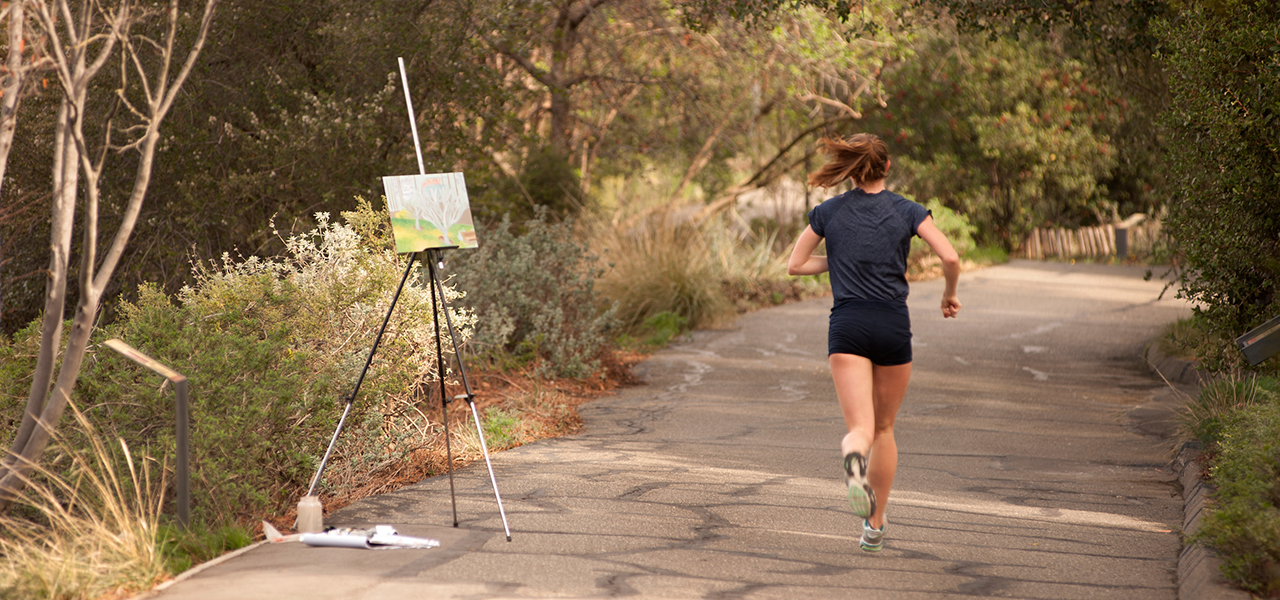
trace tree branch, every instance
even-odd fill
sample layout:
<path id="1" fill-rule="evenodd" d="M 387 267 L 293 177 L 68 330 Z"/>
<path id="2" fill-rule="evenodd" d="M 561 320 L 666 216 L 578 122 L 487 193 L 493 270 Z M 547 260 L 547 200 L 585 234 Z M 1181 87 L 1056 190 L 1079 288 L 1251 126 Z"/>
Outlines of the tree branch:
<path id="1" fill-rule="evenodd" d="M 570 29 L 575 29 L 597 8 L 610 0 L 590 0 L 581 4 L 574 6 L 570 6 L 567 16 L 566 23 Z"/>
<path id="2" fill-rule="evenodd" d="M 766 186 L 783 173 L 788 172 L 803 160 L 795 161 L 785 169 L 781 170 L 775 176 L 767 178 L 763 177 L 797 144 L 806 137 L 821 129 L 825 128 L 837 123 L 856 120 L 848 115 L 826 120 L 807 129 L 794 137 L 792 141 L 778 151 L 772 159 L 742 183 L 731 188 L 715 201 L 709 204 L 698 213 L 697 219 L 704 219 L 727 207 L 743 193 Z"/>
<path id="3" fill-rule="evenodd" d="M 531 62 L 528 58 L 501 44 L 492 40 L 486 33 L 479 33 L 480 37 L 491 48 L 497 52 L 515 61 L 518 66 L 536 80 L 549 88 L 559 88 L 558 84 L 550 79 L 548 72 L 539 68 Z"/>

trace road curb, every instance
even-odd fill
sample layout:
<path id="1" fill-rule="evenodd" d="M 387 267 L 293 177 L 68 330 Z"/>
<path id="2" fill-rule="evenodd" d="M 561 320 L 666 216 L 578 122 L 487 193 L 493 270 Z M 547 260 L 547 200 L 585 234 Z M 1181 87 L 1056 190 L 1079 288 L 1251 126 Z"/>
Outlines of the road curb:
<path id="1" fill-rule="evenodd" d="M 1247 600 L 1252 597 L 1249 593 L 1231 586 L 1222 575 L 1220 570 L 1221 560 L 1213 550 L 1202 545 L 1187 542 L 1199 529 L 1208 497 L 1214 488 L 1201 478 L 1203 466 L 1198 459 L 1200 451 L 1197 443 L 1188 443 L 1183 445 L 1175 460 L 1184 501 L 1184 516 L 1182 528 L 1184 545 L 1178 559 L 1178 596 L 1180 600 Z"/>
<path id="2" fill-rule="evenodd" d="M 1168 382 L 1199 386 L 1209 381 L 1208 375 L 1199 368 L 1199 362 L 1168 355 L 1160 348 L 1159 339 L 1148 344 L 1144 357 L 1150 368 Z"/>
<path id="3" fill-rule="evenodd" d="M 126 597 L 126 600 L 146 600 L 156 596 L 166 589 L 180 582 L 190 578 L 206 570 L 247 553 L 270 542 L 266 540 L 262 540 L 194 566 L 148 590 L 142 591 L 132 596 Z"/>
<path id="4" fill-rule="evenodd" d="M 1202 479 L 1203 465 L 1198 459 L 1200 452 L 1199 443 L 1187 442 L 1180 448 L 1174 463 L 1182 489 L 1184 512 L 1182 528 L 1183 548 L 1179 555 L 1177 572 L 1178 596 L 1180 600 L 1247 600 L 1252 597 L 1249 593 L 1231 586 L 1222 575 L 1220 570 L 1221 560 L 1215 551 L 1202 545 L 1187 542 L 1199 529 L 1208 498 L 1214 488 Z M 1168 382 L 1199 386 L 1207 382 L 1209 378 L 1194 361 L 1167 355 L 1159 347 L 1159 341 L 1149 343 L 1144 357 L 1150 368 Z"/>

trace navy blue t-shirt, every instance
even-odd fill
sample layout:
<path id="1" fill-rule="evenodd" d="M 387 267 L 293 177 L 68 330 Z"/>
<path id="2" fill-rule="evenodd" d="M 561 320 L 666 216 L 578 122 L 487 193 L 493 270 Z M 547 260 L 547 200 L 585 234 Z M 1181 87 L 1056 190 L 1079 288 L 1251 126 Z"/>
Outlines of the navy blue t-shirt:
<path id="1" fill-rule="evenodd" d="M 851 299 L 887 301 L 905 306 L 909 290 L 905 274 L 911 239 L 930 211 L 921 205 L 887 190 L 872 194 L 855 189 L 822 202 L 809 213 L 810 225 L 815 233 L 825 238 L 831 283 L 835 303 Z"/>

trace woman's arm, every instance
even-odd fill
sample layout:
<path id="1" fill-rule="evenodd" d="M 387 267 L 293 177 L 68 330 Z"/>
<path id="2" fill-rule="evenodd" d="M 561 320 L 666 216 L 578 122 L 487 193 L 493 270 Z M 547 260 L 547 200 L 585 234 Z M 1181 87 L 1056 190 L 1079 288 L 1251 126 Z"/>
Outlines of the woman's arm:
<path id="1" fill-rule="evenodd" d="M 810 226 L 805 229 L 797 240 L 788 261 L 788 275 L 815 275 L 828 271 L 827 257 L 823 256 L 812 256 L 818 245 L 822 241 L 822 237 L 815 233 Z"/>
<path id="2" fill-rule="evenodd" d="M 930 215 L 917 228 L 917 233 L 942 260 L 942 267 L 945 280 L 945 289 L 942 296 L 941 308 L 944 318 L 954 318 L 962 306 L 956 295 L 959 275 L 960 271 L 958 254 L 944 234 L 937 228 Z"/>

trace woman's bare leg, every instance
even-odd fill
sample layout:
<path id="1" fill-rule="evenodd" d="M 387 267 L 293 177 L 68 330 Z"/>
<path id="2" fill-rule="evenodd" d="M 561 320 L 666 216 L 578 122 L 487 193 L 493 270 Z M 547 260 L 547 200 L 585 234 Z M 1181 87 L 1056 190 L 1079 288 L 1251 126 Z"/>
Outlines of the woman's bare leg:
<path id="1" fill-rule="evenodd" d="M 846 455 L 852 452 L 857 452 L 865 456 L 872 445 L 875 435 L 875 410 L 873 376 L 873 365 L 870 360 L 864 357 L 850 354 L 830 354 L 829 361 L 835 389 L 848 431 L 841 442 L 842 454 Z"/>
<path id="2" fill-rule="evenodd" d="M 877 498 L 876 511 L 869 520 L 873 528 L 882 528 L 885 522 L 885 513 L 892 485 L 896 475 L 898 456 L 894 431 L 896 416 L 905 396 L 911 375 L 912 363 L 890 366 L 872 366 L 874 416 L 874 440 L 870 448 L 868 480 Z"/>
<path id="3" fill-rule="evenodd" d="M 895 476 L 898 459 L 894 429 L 897 413 L 905 396 L 910 379 L 912 364 L 889 366 L 873 365 L 868 358 L 849 354 L 830 354 L 829 360 L 837 395 L 846 424 L 847 432 L 842 441 L 842 453 L 858 452 L 865 456 L 869 455 L 868 480 L 876 496 L 876 511 L 869 520 L 875 528 L 883 527 L 885 521 L 885 509 Z"/>

